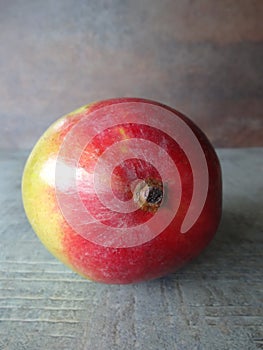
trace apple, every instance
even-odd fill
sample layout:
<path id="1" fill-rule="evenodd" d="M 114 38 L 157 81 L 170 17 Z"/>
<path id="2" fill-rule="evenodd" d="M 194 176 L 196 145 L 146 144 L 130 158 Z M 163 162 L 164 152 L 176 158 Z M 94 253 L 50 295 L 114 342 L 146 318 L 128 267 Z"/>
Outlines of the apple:
<path id="1" fill-rule="evenodd" d="M 215 234 L 221 217 L 222 195 L 221 168 L 216 153 L 204 133 L 188 118 L 174 109 L 154 101 L 137 98 L 116 98 L 89 104 L 61 118 L 49 127 L 34 147 L 25 166 L 22 182 L 22 192 L 24 208 L 30 223 L 41 241 L 52 254 L 76 272 L 91 280 L 104 283 L 121 284 L 133 283 L 161 277 L 176 270 L 199 254 L 208 244 Z"/>

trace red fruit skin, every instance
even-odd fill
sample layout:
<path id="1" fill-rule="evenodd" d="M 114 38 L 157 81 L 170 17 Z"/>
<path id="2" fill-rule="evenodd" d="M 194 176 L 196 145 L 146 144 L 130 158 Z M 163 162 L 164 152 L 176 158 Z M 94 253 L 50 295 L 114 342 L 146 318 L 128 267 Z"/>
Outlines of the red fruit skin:
<path id="1" fill-rule="evenodd" d="M 140 245 L 127 247 L 116 247 L 99 245 L 79 235 L 65 219 L 60 227 L 63 233 L 61 240 L 63 248 L 62 254 L 66 256 L 67 264 L 76 272 L 94 281 L 111 284 L 122 284 L 135 283 L 157 278 L 173 272 L 198 255 L 208 244 L 214 236 L 220 221 L 222 209 L 222 182 L 220 164 L 214 149 L 205 135 L 195 124 L 184 115 L 173 109 L 158 102 L 136 98 L 122 98 L 108 100 L 92 104 L 89 108 L 89 113 L 100 110 L 111 105 L 134 102 L 143 103 L 161 107 L 175 114 L 175 118 L 181 118 L 191 129 L 200 143 L 206 160 L 208 172 L 208 187 L 206 200 L 200 215 L 198 219 L 186 233 L 181 233 L 180 228 L 184 217 L 190 204 L 193 191 L 193 175 L 190 163 L 183 149 L 173 140 L 165 135 L 165 142 L 166 151 L 177 166 L 182 184 L 182 195 L 178 211 L 168 226 L 154 238 Z M 83 168 L 91 172 L 96 164 L 97 159 L 104 151 L 121 138 L 119 125 L 106 132 L 95 137 L 82 154 L 78 164 Z M 139 127 L 132 123 L 121 127 L 126 138 L 144 138 L 158 143 L 162 133 L 146 126 Z M 93 216 L 100 215 L 101 207 L 95 196 L 86 193 L 87 184 L 79 181 L 78 186 L 79 195 L 87 209 L 93 212 Z M 122 185 L 116 185 L 115 194 L 124 200 L 128 200 L 132 195 L 130 188 L 125 192 L 125 181 L 129 181 L 125 166 L 130 166 L 126 164 L 122 167 L 116 168 L 116 173 L 123 181 Z M 107 216 L 108 224 L 113 225 L 125 221 L 129 225 L 128 214 L 117 214 L 111 217 Z M 59 132 L 61 144 L 74 124 L 72 117 L 68 122 L 66 121 Z M 138 223 L 153 214 L 138 209 L 137 215 L 130 218 Z M 139 170 L 137 165 L 136 172 L 141 171 L 140 178 L 145 170 L 147 178 L 147 170 L 154 171 L 149 168 Z M 57 201 L 55 193 L 50 201 Z M 89 157 L 90 152 L 95 152 L 95 157 Z M 79 115 L 74 120 L 79 121 L 83 117 Z M 59 210 L 57 204 L 53 202 L 53 206 Z M 169 186 L 167 192 L 169 203 Z M 158 168 L 155 175 L 158 179 Z M 112 186 L 114 190 L 114 180 Z"/>
<path id="2" fill-rule="evenodd" d="M 213 237 L 217 229 L 221 215 L 222 197 L 221 172 L 218 159 L 210 143 L 201 131 L 191 121 L 181 114 L 175 113 L 184 119 L 194 132 L 201 144 L 205 154 L 207 161 L 209 173 L 209 188 L 206 203 L 200 216 L 198 221 L 186 235 L 180 234 L 175 234 L 175 228 L 177 225 L 173 222 L 157 237 L 150 241 L 140 246 L 125 248 L 115 248 L 99 246 L 94 244 L 71 232 L 68 226 L 69 234 L 65 235 L 64 243 L 72 263 L 82 274 L 91 276 L 96 281 L 107 283 L 133 283 L 159 277 L 176 270 L 188 261 L 198 255 L 207 245 Z M 130 99 L 117 99 L 101 102 L 93 108 L 99 108 L 114 103 L 130 102 Z M 185 169 L 181 166 L 182 177 L 188 176 L 189 168 Z M 189 205 L 190 197 L 182 199 Z M 89 259 L 83 259 L 88 253 Z M 142 101 L 139 99 L 133 99 L 133 101 Z M 172 111 L 174 110 L 168 107 Z"/>

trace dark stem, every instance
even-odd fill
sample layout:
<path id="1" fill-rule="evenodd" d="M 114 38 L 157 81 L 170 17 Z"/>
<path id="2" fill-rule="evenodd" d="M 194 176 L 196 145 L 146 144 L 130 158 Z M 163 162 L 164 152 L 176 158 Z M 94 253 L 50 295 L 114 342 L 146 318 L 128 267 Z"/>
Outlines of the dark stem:
<path id="1" fill-rule="evenodd" d="M 162 189 L 159 187 L 149 187 L 149 191 L 148 195 L 146 199 L 147 202 L 151 204 L 157 204 L 161 202 L 162 201 L 163 193 Z"/>
<path id="2" fill-rule="evenodd" d="M 160 206 L 163 198 L 163 187 L 162 182 L 157 180 L 151 179 L 147 179 L 140 182 L 139 182 L 135 188 L 134 195 L 133 197 L 135 202 L 139 205 L 140 208 L 146 211 L 151 212 L 156 212 Z"/>

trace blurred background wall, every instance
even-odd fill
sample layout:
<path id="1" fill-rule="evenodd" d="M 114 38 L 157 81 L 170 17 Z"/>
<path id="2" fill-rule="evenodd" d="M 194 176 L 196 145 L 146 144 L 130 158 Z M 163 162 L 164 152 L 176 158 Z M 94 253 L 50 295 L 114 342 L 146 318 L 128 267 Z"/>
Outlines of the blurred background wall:
<path id="1" fill-rule="evenodd" d="M 60 116 L 84 104 L 96 100 L 120 96 L 134 96 L 154 99 L 172 106 L 189 116 L 204 130 L 216 147 L 263 146 L 263 0 L 257 0 L 108 0 L 0 0 L 0 117 L 1 121 L 0 148 L 30 148 L 49 125 Z"/>

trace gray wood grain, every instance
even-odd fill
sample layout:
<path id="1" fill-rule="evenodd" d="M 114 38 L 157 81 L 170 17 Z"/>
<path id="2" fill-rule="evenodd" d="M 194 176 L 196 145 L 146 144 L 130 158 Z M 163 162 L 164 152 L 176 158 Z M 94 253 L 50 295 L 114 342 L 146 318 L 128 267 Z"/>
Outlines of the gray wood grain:
<path id="1" fill-rule="evenodd" d="M 0 350 L 63 349 L 113 350 L 117 349 L 170 350 L 235 350 L 254 350 L 263 348 L 263 265 L 262 261 L 263 195 L 262 170 L 263 149 L 251 149 L 229 150 L 218 150 L 222 164 L 224 179 L 224 210 L 222 222 L 216 237 L 207 249 L 195 260 L 179 271 L 164 278 L 150 282 L 125 286 L 96 284 L 80 277 L 66 268 L 46 251 L 32 231 L 23 211 L 20 192 L 20 183 L 23 166 L 28 152 L 0 152 L 1 177 L 0 184 L 0 203 L 1 207 L 0 226 Z"/>

